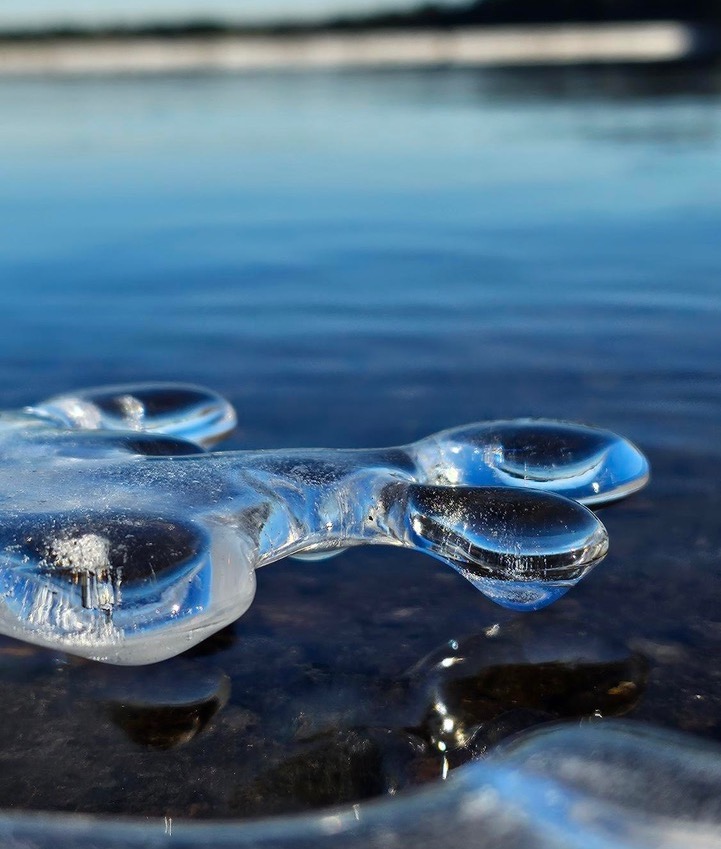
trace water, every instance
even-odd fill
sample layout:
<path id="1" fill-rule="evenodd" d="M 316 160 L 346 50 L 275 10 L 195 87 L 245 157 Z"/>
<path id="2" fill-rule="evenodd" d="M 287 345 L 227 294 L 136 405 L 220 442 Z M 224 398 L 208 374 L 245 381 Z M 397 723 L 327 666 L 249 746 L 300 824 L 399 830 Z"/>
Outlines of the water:
<path id="1" fill-rule="evenodd" d="M 633 724 L 650 723 L 720 741 L 721 687 L 715 662 L 721 640 L 719 395 L 720 327 L 721 96 L 715 72 L 639 69 L 586 72 L 418 72 L 1 81 L 0 86 L 0 301 L 5 328 L 0 340 L 1 408 L 17 408 L 77 387 L 142 380 L 180 380 L 210 385 L 237 408 L 240 426 L 228 444 L 234 448 L 364 447 L 406 444 L 464 422 L 532 416 L 585 421 L 625 434 L 650 455 L 653 478 L 645 492 L 599 513 L 612 542 L 605 562 L 556 604 L 531 615 L 502 610 L 470 590 L 462 577 L 410 551 L 357 548 L 325 563 L 283 561 L 259 572 L 255 602 L 240 620 L 177 660 L 178 696 L 139 679 L 132 686 L 98 665 L 6 640 L 1 646 L 0 801 L 1 807 L 200 818 L 253 816 L 355 801 L 430 781 L 536 723 L 625 713 Z M 435 706 L 439 690 L 470 709 L 452 756 L 444 759 L 435 742 L 452 742 Z M 422 660 L 453 640 L 471 654 L 470 667 L 451 663 L 441 684 Z"/>
<path id="2" fill-rule="evenodd" d="M 692 79 L 686 91 L 660 96 L 637 80 L 588 78 L 551 93 L 500 74 L 422 73 L 229 77 L 3 82 L 2 87 L 2 272 L 6 321 L 0 378 L 5 407 L 81 386 L 141 379 L 180 379 L 212 385 L 240 409 L 243 446 L 400 444 L 459 422 L 529 414 L 600 422 L 633 437 L 636 422 L 658 441 L 706 444 L 713 439 L 715 418 L 701 409 L 719 397 L 714 368 L 717 333 L 718 99 Z M 357 415 L 372 405 L 378 415 Z"/>

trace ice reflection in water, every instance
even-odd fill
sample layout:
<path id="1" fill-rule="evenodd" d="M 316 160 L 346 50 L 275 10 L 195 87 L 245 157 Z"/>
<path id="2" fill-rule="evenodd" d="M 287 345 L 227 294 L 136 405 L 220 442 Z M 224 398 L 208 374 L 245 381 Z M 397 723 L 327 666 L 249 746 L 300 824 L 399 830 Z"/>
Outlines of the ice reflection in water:
<path id="1" fill-rule="evenodd" d="M 264 814 L 335 804 L 345 806 L 261 825 L 270 836 L 259 843 L 256 827 L 229 823 L 204 836 L 202 824 L 176 819 L 173 832 L 183 846 L 214 845 L 231 840 L 237 846 L 329 847 L 351 849 L 387 846 L 389 841 L 429 849 L 551 847 L 612 849 L 718 845 L 721 829 L 718 793 L 721 757 L 712 743 L 634 723 L 604 722 L 547 726 L 516 735 L 497 746 L 499 739 L 541 721 L 584 716 L 599 707 L 613 717 L 632 708 L 645 685 L 645 660 L 602 638 L 565 632 L 563 627 L 540 630 L 535 634 L 515 633 L 517 624 L 492 635 L 479 634 L 442 647 L 418 663 L 405 678 L 406 712 L 413 712 L 414 690 L 427 705 L 427 723 L 408 729 L 357 725 L 299 739 L 286 759 L 264 765 L 250 784 L 233 786 L 233 794 L 257 805 L 265 803 Z M 186 659 L 175 659 L 155 669 L 120 669 L 77 662 L 69 669 L 72 687 L 84 705 L 96 702 L 136 746 L 134 758 L 189 742 L 228 699 L 228 678 L 218 669 L 200 670 Z M 107 819 L 41 818 L 5 813 L 0 816 L 0 833 L 22 834 L 35 845 L 50 846 L 60 835 L 74 844 L 75 828 L 85 829 L 78 845 L 128 847 L 156 845 L 158 814 L 149 798 L 142 828 L 115 829 Z M 439 741 L 449 743 L 449 758 L 466 749 L 474 759 L 425 790 L 397 795 L 391 803 L 362 801 L 439 775 Z M 519 693 L 527 716 L 515 729 L 498 721 L 517 710 Z M 490 756 L 479 760 L 474 745 L 484 727 L 489 733 Z M 440 699 L 459 734 L 438 728 Z M 557 681 L 566 682 L 576 698 L 569 700 L 557 691 Z M 474 726 L 477 730 L 464 740 L 462 732 Z M 329 710 L 336 693 L 325 702 Z"/>
<path id="2" fill-rule="evenodd" d="M 5 805 L 33 789 L 30 807 L 99 810 L 92 777 L 73 789 L 74 802 L 55 789 L 73 781 L 74 770 L 86 768 L 95 776 L 97 759 L 109 761 L 122 775 L 124 759 L 129 759 L 139 779 L 124 789 L 121 811 L 138 814 L 187 811 L 179 797 L 193 799 L 193 791 L 183 788 L 183 774 L 214 750 L 223 752 L 205 789 L 215 816 L 256 816 L 304 810 L 392 793 L 450 775 L 455 768 L 485 754 L 507 736 L 550 720 L 620 715 L 632 710 L 646 688 L 646 660 L 619 643 L 525 616 L 489 635 L 483 632 L 440 646 L 405 673 L 385 678 L 334 669 L 324 676 L 321 665 L 296 667 L 286 659 L 278 668 L 286 691 L 279 696 L 276 682 L 262 670 L 266 659 L 251 640 L 243 647 L 257 667 L 245 677 L 235 657 L 216 644 L 216 654 L 198 659 L 195 652 L 151 666 L 120 667 L 61 657 L 30 646 L 0 644 L 0 687 L 9 717 L 14 703 L 33 705 L 12 723 L 15 736 L 34 739 L 31 728 L 49 730 L 61 748 L 81 731 L 83 750 L 75 762 L 56 766 L 55 781 L 33 781 L 33 769 L 43 769 L 47 758 L 42 746 L 12 748 L 15 789 L 5 788 Z M 209 652 L 216 641 L 207 641 L 202 650 Z M 235 762 L 232 752 L 241 753 L 243 764 Z"/>
<path id="3" fill-rule="evenodd" d="M 291 554 L 317 555 L 364 543 L 396 545 L 427 552 L 456 569 L 492 600 L 515 609 L 537 609 L 560 597 L 604 557 L 609 542 L 603 525 L 581 502 L 597 504 L 621 497 L 645 485 L 649 467 L 640 451 L 616 434 L 582 426 L 531 420 L 466 426 L 399 448 L 359 450 L 324 449 L 198 453 L 199 448 L 226 434 L 236 420 L 230 404 L 215 394 L 197 387 L 152 384 L 103 388 L 58 397 L 2 419 L 0 433 L 0 548 L 0 629 L 8 635 L 110 663 L 146 664 L 176 655 L 240 616 L 253 600 L 256 568 Z"/>

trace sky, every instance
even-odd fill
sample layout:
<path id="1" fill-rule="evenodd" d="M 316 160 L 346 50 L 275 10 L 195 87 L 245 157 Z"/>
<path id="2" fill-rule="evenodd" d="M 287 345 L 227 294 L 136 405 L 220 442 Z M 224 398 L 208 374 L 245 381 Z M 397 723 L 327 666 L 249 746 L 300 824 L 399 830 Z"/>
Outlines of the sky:
<path id="1" fill-rule="evenodd" d="M 71 24 L 96 24 L 213 19 L 237 21 L 259 21 L 283 18 L 321 18 L 336 13 L 405 8 L 420 5 L 419 0 L 0 0 L 0 29 Z M 444 0 L 449 4 L 459 0 Z"/>

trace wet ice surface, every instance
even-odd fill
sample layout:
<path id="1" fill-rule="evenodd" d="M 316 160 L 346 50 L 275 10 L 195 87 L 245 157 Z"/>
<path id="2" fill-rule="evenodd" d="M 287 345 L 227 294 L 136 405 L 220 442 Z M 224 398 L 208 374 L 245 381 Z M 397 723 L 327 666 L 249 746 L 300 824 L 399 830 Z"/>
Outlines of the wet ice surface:
<path id="1" fill-rule="evenodd" d="M 328 845 L 371 846 L 373 829 L 391 827 L 419 845 L 456 847 L 481 827 L 493 845 L 585 846 L 591 838 L 601 846 L 684 846 L 691 838 L 713 844 L 720 826 L 713 802 L 721 760 L 714 750 L 638 725 L 616 728 L 606 719 L 628 715 L 721 738 L 718 715 L 721 696 L 713 671 L 698 656 L 718 639 L 712 620 L 721 600 L 721 590 L 701 589 L 703 562 L 713 558 L 714 541 L 700 536 L 693 556 L 702 572 L 686 567 L 647 601 L 654 611 L 639 624 L 637 581 L 652 582 L 660 564 L 643 560 L 643 550 L 664 524 L 669 559 L 685 538 L 689 523 L 702 529 L 717 503 L 690 490 L 682 507 L 675 499 L 689 470 L 663 454 L 653 458 L 665 484 L 652 500 L 643 495 L 603 513 L 616 545 L 607 565 L 554 605 L 528 616 L 481 601 L 464 580 L 424 558 L 398 564 L 398 551 L 359 547 L 328 563 L 283 561 L 260 573 L 259 597 L 241 619 L 180 656 L 155 666 L 117 668 L 11 641 L 0 644 L 0 691 L 7 719 L 0 743 L 5 769 L 0 777 L 0 796 L 7 807 L 175 817 L 174 833 L 183 837 L 183 818 L 256 817 L 348 804 L 348 832 Z M 151 541 L 180 561 L 179 552 L 195 552 L 199 538 L 182 526 L 143 522 L 125 514 L 122 534 L 128 551 L 146 551 Z M 55 559 L 102 558 L 118 531 L 112 521 L 103 526 L 96 502 L 87 525 L 54 549 Z M 408 501 L 429 526 L 422 538 L 432 544 L 438 524 L 435 483 Z M 691 621 L 679 614 L 685 591 L 698 593 L 699 618 Z M 387 813 L 367 801 L 389 795 L 410 808 Z M 580 720 L 592 723 L 534 735 L 536 726 Z M 313 846 L 330 839 L 322 816 L 314 824 Z M 417 800 L 408 790 L 429 783 L 436 788 Z M 470 509 L 465 497 L 453 502 L 456 517 Z M 423 833 L 415 832 L 416 805 L 423 811 Z M 81 466 L 88 460 L 62 455 L 62 461 Z M 110 470 L 118 459 L 114 451 L 102 460 Z M 333 465 L 325 464 L 322 479 L 331 481 Z M 675 504 L 672 523 L 664 499 Z M 129 461 L 146 463 L 145 452 Z"/>
<path id="2" fill-rule="evenodd" d="M 196 444 L 208 442 L 236 421 L 231 406 L 214 393 L 198 388 L 160 384 L 101 388 L 64 396 L 5 417 L 0 435 L 0 483 L 4 504 L 0 526 L 0 628 L 8 635 L 101 661 L 123 664 L 151 663 L 177 655 L 244 614 L 254 597 L 256 568 L 287 556 L 310 551 L 310 557 L 366 543 L 394 545 L 426 552 L 458 571 L 489 598 L 508 608 L 533 611 L 561 597 L 605 556 L 609 543 L 604 526 L 580 501 L 609 502 L 646 485 L 649 465 L 638 449 L 616 434 L 577 425 L 532 420 L 462 427 L 401 448 L 357 450 L 304 450 L 198 453 Z M 571 492 L 578 502 L 553 492 Z"/>

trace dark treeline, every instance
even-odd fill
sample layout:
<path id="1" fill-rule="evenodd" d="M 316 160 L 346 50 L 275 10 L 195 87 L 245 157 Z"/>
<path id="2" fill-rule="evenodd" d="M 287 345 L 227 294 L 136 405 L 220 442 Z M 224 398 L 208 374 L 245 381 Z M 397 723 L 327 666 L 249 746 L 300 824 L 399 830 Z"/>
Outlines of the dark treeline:
<path id="1" fill-rule="evenodd" d="M 212 21 L 191 21 L 179 23 L 163 23 L 131 26 L 122 25 L 96 26 L 88 27 L 71 25 L 54 27 L 40 30 L 36 29 L 0 31 L 0 42 L 44 41 L 85 39 L 90 40 L 110 40 L 131 38 L 168 39 L 194 37 L 217 37 L 237 34 L 247 35 L 272 33 L 276 27 L 246 27 Z M 289 25 L 283 25 L 283 29 L 287 29 Z"/>
<path id="2" fill-rule="evenodd" d="M 526 24 L 592 23 L 662 20 L 674 20 L 721 25 L 721 0 L 581 0 L 480 0 L 464 6 L 450 8 L 435 4 L 424 5 L 413 11 L 401 13 L 386 13 L 365 17 L 348 17 L 332 21 L 329 25 L 332 29 L 357 28 L 362 24 L 375 28 L 412 27 L 443 27 Z"/>
<path id="3" fill-rule="evenodd" d="M 0 33 L 0 40 L 24 40 L 82 38 L 108 39 L 129 37 L 168 38 L 190 37 L 217 37 L 234 34 L 245 35 L 301 34 L 314 32 L 355 31 L 404 28 L 444 28 L 524 24 L 598 23 L 661 20 L 674 20 L 709 25 L 715 29 L 721 28 L 721 0 L 476 0 L 466 5 L 450 7 L 432 3 L 419 6 L 416 10 L 339 17 L 326 22 L 309 24 L 291 21 L 277 24 L 246 26 L 213 21 L 195 21 L 179 24 L 162 24 L 131 27 L 116 26 L 101 28 L 62 27 L 40 32 L 36 30 Z"/>

